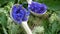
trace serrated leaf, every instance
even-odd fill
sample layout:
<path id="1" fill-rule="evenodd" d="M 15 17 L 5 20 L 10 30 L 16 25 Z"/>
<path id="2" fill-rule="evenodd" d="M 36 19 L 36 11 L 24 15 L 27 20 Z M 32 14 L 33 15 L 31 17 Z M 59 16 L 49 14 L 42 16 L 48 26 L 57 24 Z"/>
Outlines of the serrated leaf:
<path id="1" fill-rule="evenodd" d="M 9 29 L 8 32 L 10 34 L 17 34 L 19 26 L 14 24 L 15 23 L 13 23 L 9 25 L 8 28 Z"/>
<path id="2" fill-rule="evenodd" d="M 56 21 L 58 17 L 56 13 L 53 13 L 49 19 L 50 23 L 52 23 L 55 19 Z"/>
<path id="3" fill-rule="evenodd" d="M 59 22 L 55 20 L 52 24 L 51 27 L 52 27 L 51 32 L 52 30 L 52 34 L 56 34 L 58 30 L 59 32 L 60 30 L 60 23 Z"/>
<path id="4" fill-rule="evenodd" d="M 44 27 L 42 26 L 36 26 L 35 28 L 34 26 L 33 33 L 33 34 L 37 34 L 37 33 L 41 34 L 44 33 Z"/>

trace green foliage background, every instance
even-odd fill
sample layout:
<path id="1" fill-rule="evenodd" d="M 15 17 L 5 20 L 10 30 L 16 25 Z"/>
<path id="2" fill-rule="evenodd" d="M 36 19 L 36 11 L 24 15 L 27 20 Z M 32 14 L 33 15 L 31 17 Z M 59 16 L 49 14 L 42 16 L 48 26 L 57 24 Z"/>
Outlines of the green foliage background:
<path id="1" fill-rule="evenodd" d="M 47 5 L 48 9 L 46 13 L 47 14 L 45 14 L 41 16 L 42 15 L 39 16 L 33 15 L 31 12 L 30 17 L 28 21 L 28 24 L 31 29 L 33 33 L 34 34 L 60 34 L 60 0 L 32 0 L 40 3 L 43 3 Z M 11 9 L 13 5 L 18 3 L 18 0 L 0 0 L 0 34 L 26 34 L 25 30 L 22 28 L 21 24 L 19 24 L 19 25 L 14 23 L 14 22 L 10 17 L 10 9 Z M 19 3 L 19 4 L 23 4 L 26 9 L 27 7 L 27 1 L 25 0 L 20 0 Z"/>

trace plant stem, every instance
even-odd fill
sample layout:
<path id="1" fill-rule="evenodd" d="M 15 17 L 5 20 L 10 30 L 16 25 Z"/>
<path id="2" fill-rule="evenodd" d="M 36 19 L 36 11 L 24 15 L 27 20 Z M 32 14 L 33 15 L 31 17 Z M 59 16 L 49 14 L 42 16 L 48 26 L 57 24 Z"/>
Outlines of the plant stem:
<path id="1" fill-rule="evenodd" d="M 31 4 L 32 2 L 32 0 L 27 0 L 28 4 Z"/>

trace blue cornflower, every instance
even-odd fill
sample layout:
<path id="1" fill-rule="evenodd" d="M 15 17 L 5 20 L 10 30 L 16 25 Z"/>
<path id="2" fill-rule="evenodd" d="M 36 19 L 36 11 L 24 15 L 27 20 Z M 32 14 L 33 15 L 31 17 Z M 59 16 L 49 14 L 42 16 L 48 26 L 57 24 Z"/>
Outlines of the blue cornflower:
<path id="1" fill-rule="evenodd" d="M 28 19 L 29 14 L 31 13 L 24 8 L 22 7 L 24 6 L 20 5 L 17 4 L 13 6 L 11 11 L 11 15 L 13 20 L 18 23 L 21 23 L 23 21 L 27 21 Z"/>
<path id="2" fill-rule="evenodd" d="M 37 2 L 33 2 L 30 4 L 28 4 L 28 10 L 29 8 L 31 12 L 32 11 L 34 13 L 38 14 L 42 14 L 46 13 L 47 7 L 45 4 L 42 4 Z"/>

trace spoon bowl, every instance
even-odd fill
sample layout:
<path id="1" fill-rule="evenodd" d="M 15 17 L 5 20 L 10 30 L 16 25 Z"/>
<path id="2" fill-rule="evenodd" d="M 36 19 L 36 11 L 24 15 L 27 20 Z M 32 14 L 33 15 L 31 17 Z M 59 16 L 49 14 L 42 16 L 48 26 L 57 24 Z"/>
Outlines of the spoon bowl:
<path id="1" fill-rule="evenodd" d="M 47 12 L 47 6 L 44 4 L 43 4 L 36 2 L 32 2 L 32 3 L 28 5 L 28 8 L 33 15 L 38 15 L 36 16 L 43 15 Z"/>

